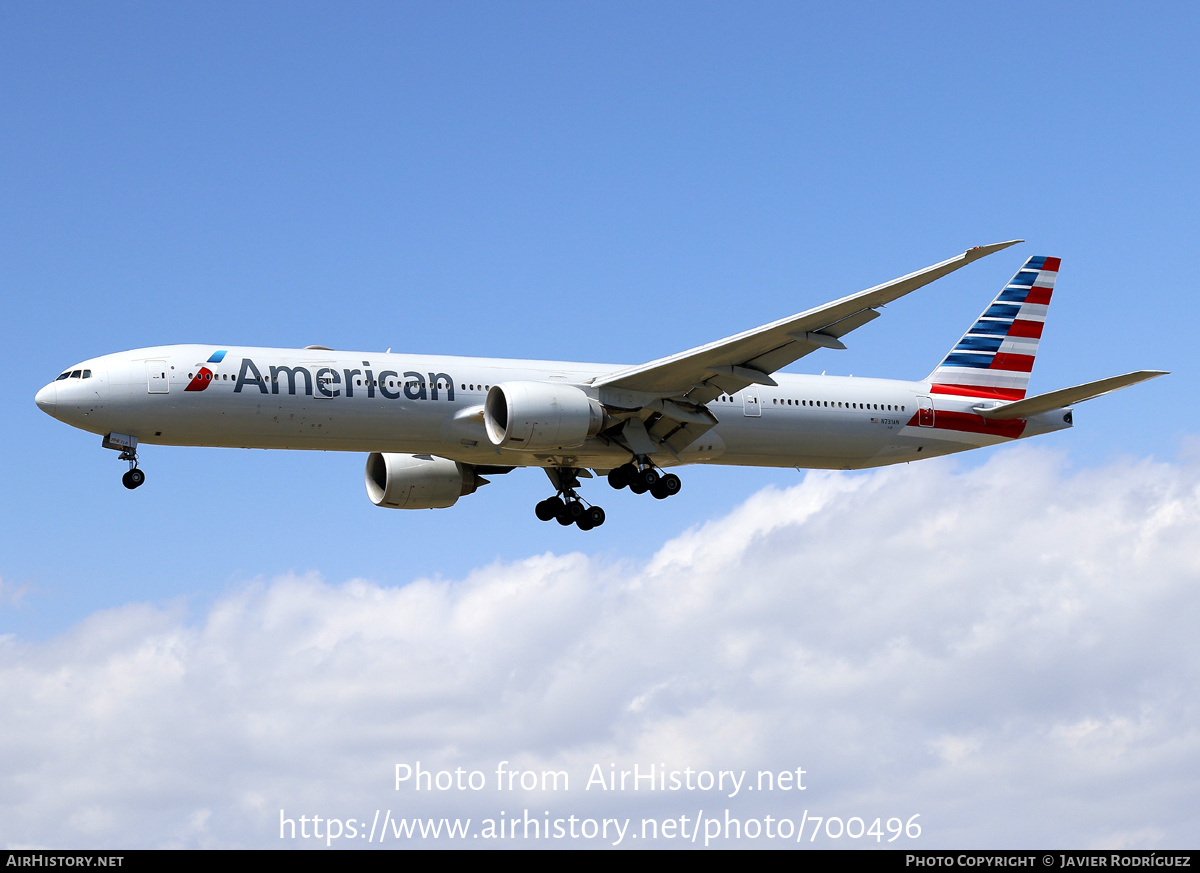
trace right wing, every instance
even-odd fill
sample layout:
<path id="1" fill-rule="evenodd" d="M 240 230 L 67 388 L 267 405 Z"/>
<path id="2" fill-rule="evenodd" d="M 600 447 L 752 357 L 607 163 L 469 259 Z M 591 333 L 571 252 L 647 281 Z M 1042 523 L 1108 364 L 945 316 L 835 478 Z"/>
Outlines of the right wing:
<path id="1" fill-rule="evenodd" d="M 752 384 L 776 385 L 770 374 L 820 348 L 846 348 L 839 338 L 879 316 L 878 308 L 978 259 L 1022 241 L 1016 240 L 972 248 L 960 255 L 886 283 L 772 323 L 668 357 L 601 376 L 593 380 L 605 408 L 624 421 L 620 436 L 631 450 L 645 455 L 658 451 L 660 446 L 676 454 L 718 422 L 705 405 L 723 393 L 733 394 Z"/>
<path id="2" fill-rule="evenodd" d="M 877 308 L 895 300 L 982 257 L 1022 241 L 1016 240 L 972 248 L 963 254 L 886 283 L 781 320 L 677 354 L 596 378 L 593 385 L 655 395 L 663 399 L 678 399 L 701 405 L 724 393 L 735 393 L 750 384 L 775 385 L 770 374 L 819 348 L 845 348 L 840 338 L 878 316 Z"/>

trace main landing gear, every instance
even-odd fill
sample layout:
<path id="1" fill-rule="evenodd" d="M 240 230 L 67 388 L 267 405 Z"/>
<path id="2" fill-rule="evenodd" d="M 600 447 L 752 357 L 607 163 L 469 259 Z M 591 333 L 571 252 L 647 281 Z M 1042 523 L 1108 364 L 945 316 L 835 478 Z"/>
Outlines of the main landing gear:
<path id="1" fill-rule="evenodd" d="M 555 495 L 537 503 L 534 511 L 541 521 L 557 520 L 560 525 L 567 526 L 573 524 L 584 531 L 602 525 L 605 519 L 604 509 L 586 503 L 578 495 L 580 468 L 560 467 L 544 469 L 556 489 Z M 681 479 L 673 473 L 663 474 L 642 455 L 632 461 L 610 471 L 607 480 L 616 489 L 628 487 L 636 494 L 651 493 L 656 499 L 663 499 L 678 493 L 681 487 Z"/>
<path id="2" fill-rule="evenodd" d="M 602 524 L 605 519 L 604 510 L 598 506 L 585 505 L 575 492 L 571 491 L 562 496 L 556 495 L 539 502 L 534 509 L 538 518 L 543 521 L 557 520 L 560 525 L 566 526 L 574 524 L 582 530 L 589 530 Z"/>
<path id="3" fill-rule="evenodd" d="M 575 525 L 581 530 L 590 530 L 603 524 L 605 519 L 604 510 L 598 506 L 586 504 L 579 496 L 577 490 L 579 486 L 579 468 L 547 468 L 546 472 L 557 492 L 554 496 L 539 502 L 535 508 L 535 513 L 541 521 L 557 520 L 561 526 Z"/>
<path id="4" fill-rule="evenodd" d="M 614 469 L 608 475 L 608 480 L 611 486 L 618 490 L 628 486 L 635 494 L 642 494 L 648 491 L 657 499 L 664 499 L 679 493 L 681 486 L 681 479 L 673 473 L 664 474 L 645 461 L 639 458 L 638 462 L 630 462 Z"/>
<path id="5" fill-rule="evenodd" d="M 120 451 L 119 459 L 129 463 L 129 469 L 122 477 L 122 484 L 128 489 L 132 490 L 141 486 L 145 481 L 145 473 L 138 468 L 137 449 L 137 438 L 128 434 L 109 433 L 104 438 L 102 444 L 104 448 Z"/>

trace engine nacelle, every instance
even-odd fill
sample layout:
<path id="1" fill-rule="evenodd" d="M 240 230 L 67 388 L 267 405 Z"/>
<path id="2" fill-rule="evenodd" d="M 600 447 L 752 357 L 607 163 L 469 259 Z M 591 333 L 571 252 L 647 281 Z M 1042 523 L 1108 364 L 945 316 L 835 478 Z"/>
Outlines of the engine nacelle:
<path id="1" fill-rule="evenodd" d="M 521 381 L 504 383 L 492 386 L 485 400 L 484 421 L 487 434 L 493 445 L 504 448 L 531 451 L 577 448 L 602 429 L 604 418 L 603 408 L 578 387 L 559 383 Z"/>
<path id="2" fill-rule="evenodd" d="M 366 464 L 365 479 L 368 496 L 375 505 L 388 508 L 409 509 L 445 508 L 454 505 L 460 496 L 472 493 L 487 481 L 478 476 L 472 466 L 430 455 L 395 454 L 374 452 L 369 455 Z"/>

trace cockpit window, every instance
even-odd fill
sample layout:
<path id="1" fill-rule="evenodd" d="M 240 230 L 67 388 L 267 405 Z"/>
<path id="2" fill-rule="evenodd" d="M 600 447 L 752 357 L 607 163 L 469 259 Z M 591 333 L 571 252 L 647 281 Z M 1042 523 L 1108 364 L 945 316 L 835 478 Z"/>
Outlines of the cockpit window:
<path id="1" fill-rule="evenodd" d="M 89 369 L 85 369 L 82 374 L 82 378 L 85 379 L 91 378 L 93 372 Z"/>
<path id="2" fill-rule="evenodd" d="M 80 378 L 82 374 L 82 370 L 75 370 L 71 372 L 71 378 Z"/>
<path id="3" fill-rule="evenodd" d="M 61 374 L 55 381 L 59 381 L 63 380 L 68 379 L 70 375 L 70 370 Z"/>

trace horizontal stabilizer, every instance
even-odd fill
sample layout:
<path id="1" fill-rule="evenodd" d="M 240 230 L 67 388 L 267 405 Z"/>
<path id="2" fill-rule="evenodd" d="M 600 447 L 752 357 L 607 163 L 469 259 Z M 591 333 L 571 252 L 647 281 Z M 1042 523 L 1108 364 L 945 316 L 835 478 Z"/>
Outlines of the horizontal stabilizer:
<path id="1" fill-rule="evenodd" d="M 1023 419 L 1045 412 L 1066 407 L 1166 374 L 1168 372 L 1148 370 L 1133 372 L 1043 394 L 1011 403 L 992 407 L 975 406 L 973 410 L 987 420 L 1002 420 Z"/>

